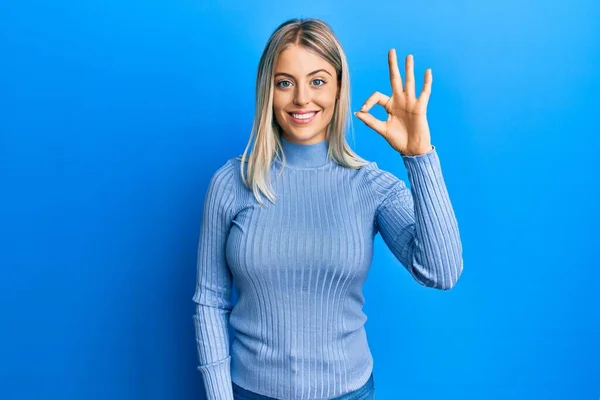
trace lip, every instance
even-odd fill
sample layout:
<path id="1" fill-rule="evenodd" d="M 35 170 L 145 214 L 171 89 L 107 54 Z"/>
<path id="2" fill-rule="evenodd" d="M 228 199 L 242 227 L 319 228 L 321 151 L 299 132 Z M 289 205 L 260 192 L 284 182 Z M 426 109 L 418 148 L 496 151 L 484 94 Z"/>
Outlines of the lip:
<path id="1" fill-rule="evenodd" d="M 291 121 L 297 124 L 301 124 L 302 125 L 307 124 L 313 121 L 318 114 L 319 110 L 315 110 L 311 111 L 293 112 L 287 112 L 290 117 Z M 312 112 L 316 113 L 311 118 L 307 119 L 298 119 L 293 116 L 292 113 L 299 114 L 305 114 L 312 113 Z"/>

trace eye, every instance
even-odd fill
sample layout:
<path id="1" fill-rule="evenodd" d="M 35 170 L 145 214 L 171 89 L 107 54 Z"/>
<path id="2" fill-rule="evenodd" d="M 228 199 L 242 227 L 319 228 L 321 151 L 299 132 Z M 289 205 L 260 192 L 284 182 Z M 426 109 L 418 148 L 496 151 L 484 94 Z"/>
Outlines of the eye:
<path id="1" fill-rule="evenodd" d="M 290 86 L 283 86 L 280 84 L 284 83 L 288 83 L 289 84 L 290 82 L 286 80 L 281 80 L 276 83 L 276 86 L 282 88 L 286 88 Z"/>
<path id="2" fill-rule="evenodd" d="M 281 80 L 276 83 L 276 86 L 280 88 L 288 88 L 291 86 L 291 82 L 287 80 Z M 326 84 L 326 81 L 320 78 L 317 78 L 312 81 L 312 82 L 316 87 L 320 87 Z M 321 83 L 316 84 L 314 83 L 319 82 Z"/>

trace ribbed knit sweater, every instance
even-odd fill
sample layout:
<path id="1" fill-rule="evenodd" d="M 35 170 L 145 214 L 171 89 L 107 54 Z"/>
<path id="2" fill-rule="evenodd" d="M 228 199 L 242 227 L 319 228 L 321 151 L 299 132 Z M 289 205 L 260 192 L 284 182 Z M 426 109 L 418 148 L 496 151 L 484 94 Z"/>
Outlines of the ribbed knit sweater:
<path id="1" fill-rule="evenodd" d="M 424 154 L 413 156 L 399 155 L 407 169 L 410 189 L 399 178 L 372 162 L 358 169 L 345 168 L 327 157 L 328 141 L 307 145 L 296 144 L 281 137 L 286 163 L 275 157 L 271 170 L 272 185 L 277 198 L 275 205 L 265 198 L 262 208 L 240 178 L 240 159 L 231 158 L 213 174 L 206 193 L 198 249 L 197 278 L 193 300 L 196 304 L 194 319 L 199 365 L 208 400 L 233 400 L 232 381 L 250 391 L 278 399 L 330 399 L 360 388 L 368 379 L 373 369 L 373 361 L 366 335 L 362 288 L 372 262 L 374 237 L 378 233 L 396 258 L 420 285 L 443 290 L 452 288 L 463 271 L 462 249 L 458 226 L 443 177 L 436 147 Z M 235 305 L 232 301 L 232 283 L 239 295 Z M 230 344 L 228 325 L 234 328 L 235 335 Z"/>

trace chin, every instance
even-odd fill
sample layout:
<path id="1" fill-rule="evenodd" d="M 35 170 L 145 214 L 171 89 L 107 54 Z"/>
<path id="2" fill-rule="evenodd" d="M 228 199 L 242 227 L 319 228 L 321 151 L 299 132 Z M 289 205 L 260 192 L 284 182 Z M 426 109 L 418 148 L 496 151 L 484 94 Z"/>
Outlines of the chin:
<path id="1" fill-rule="evenodd" d="M 325 137 L 320 137 L 322 130 L 316 132 L 312 131 L 294 128 L 290 130 L 284 130 L 287 137 L 297 141 L 319 141 L 325 139 Z"/>

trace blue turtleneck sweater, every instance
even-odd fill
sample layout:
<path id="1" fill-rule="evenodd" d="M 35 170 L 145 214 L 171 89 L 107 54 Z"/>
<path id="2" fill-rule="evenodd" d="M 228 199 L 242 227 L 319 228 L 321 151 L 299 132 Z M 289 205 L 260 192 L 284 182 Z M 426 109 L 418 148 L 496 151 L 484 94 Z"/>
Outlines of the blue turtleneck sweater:
<path id="1" fill-rule="evenodd" d="M 198 248 L 197 279 L 193 299 L 196 304 L 194 319 L 199 365 L 208 399 L 233 400 L 232 382 L 252 392 L 279 399 L 330 399 L 360 388 L 368 379 L 373 369 L 373 361 L 366 335 L 362 288 L 372 262 L 374 237 L 378 233 L 402 266 L 423 286 L 444 290 L 452 288 L 462 273 L 462 249 L 458 226 L 445 184 L 435 146 L 427 153 L 415 156 L 399 155 L 407 169 L 410 189 L 400 179 L 371 162 L 359 169 L 344 168 L 327 157 L 327 141 L 306 145 L 295 144 L 281 137 L 286 163 L 281 175 L 277 176 L 284 163 L 275 158 L 270 173 L 277 204 L 266 201 L 262 208 L 240 178 L 240 159 L 231 158 L 213 174 L 206 194 Z M 235 305 L 232 301 L 232 283 L 239 295 Z M 228 333 L 230 323 L 236 335 L 231 342 Z"/>

